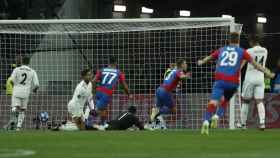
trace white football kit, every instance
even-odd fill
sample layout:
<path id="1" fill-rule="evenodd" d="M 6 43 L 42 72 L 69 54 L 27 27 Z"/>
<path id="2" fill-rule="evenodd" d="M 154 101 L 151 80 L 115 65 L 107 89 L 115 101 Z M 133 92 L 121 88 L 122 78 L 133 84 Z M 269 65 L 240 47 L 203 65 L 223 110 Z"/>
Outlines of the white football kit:
<path id="1" fill-rule="evenodd" d="M 258 99 L 263 99 L 264 97 L 264 91 L 265 87 L 264 80 L 264 73 L 256 69 L 249 63 L 248 64 L 245 77 L 245 78 L 242 89 L 242 97 L 245 99 L 253 99 L 251 98 Z M 264 67 L 265 67 L 266 62 L 267 58 L 267 49 L 263 47 L 259 46 L 256 46 L 247 50 L 251 57 L 258 63 Z"/>
<path id="2" fill-rule="evenodd" d="M 13 82 L 13 86 L 12 103 L 12 107 L 18 107 L 22 109 L 26 109 L 27 108 L 28 100 L 29 97 L 32 89 L 38 87 L 39 87 L 39 83 L 36 71 L 25 65 L 23 65 L 14 69 L 12 73 L 11 78 Z"/>
<path id="3" fill-rule="evenodd" d="M 68 104 L 68 111 L 72 116 L 72 118 L 77 117 L 83 117 L 84 113 L 84 107 L 89 98 L 92 97 L 92 85 L 90 81 L 88 84 L 84 81 L 82 81 L 77 85 L 72 98 Z"/>

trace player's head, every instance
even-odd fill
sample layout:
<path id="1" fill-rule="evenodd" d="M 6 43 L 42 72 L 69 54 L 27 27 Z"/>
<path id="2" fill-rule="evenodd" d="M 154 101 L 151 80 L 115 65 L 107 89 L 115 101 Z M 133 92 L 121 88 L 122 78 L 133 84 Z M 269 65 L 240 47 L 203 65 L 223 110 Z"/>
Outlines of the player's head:
<path id="1" fill-rule="evenodd" d="M 230 32 L 230 36 L 229 43 L 232 44 L 239 44 L 240 40 L 240 34 L 236 32 L 232 32 L 231 34 Z"/>
<path id="2" fill-rule="evenodd" d="M 112 66 L 116 66 L 117 64 L 117 59 L 115 57 L 111 56 L 109 59 L 109 64 Z"/>
<path id="3" fill-rule="evenodd" d="M 187 68 L 186 60 L 182 59 L 178 59 L 176 63 L 177 68 L 184 70 L 188 69 Z"/>
<path id="4" fill-rule="evenodd" d="M 260 37 L 258 35 L 254 34 L 252 35 L 250 35 L 249 38 L 249 43 L 251 47 L 258 45 L 259 45 L 260 41 Z"/>
<path id="5" fill-rule="evenodd" d="M 128 108 L 128 112 L 133 113 L 131 114 L 136 114 L 136 110 L 137 111 L 135 106 L 129 106 Z"/>
<path id="6" fill-rule="evenodd" d="M 175 63 L 171 63 L 169 66 L 169 68 L 173 69 L 176 68 L 176 64 Z"/>
<path id="7" fill-rule="evenodd" d="M 92 73 L 90 69 L 83 69 L 85 70 L 81 71 L 81 77 L 84 81 L 89 82 L 92 78 Z"/>
<path id="8" fill-rule="evenodd" d="M 22 58 L 22 64 L 25 65 L 29 65 L 30 63 L 30 58 L 26 56 Z"/>

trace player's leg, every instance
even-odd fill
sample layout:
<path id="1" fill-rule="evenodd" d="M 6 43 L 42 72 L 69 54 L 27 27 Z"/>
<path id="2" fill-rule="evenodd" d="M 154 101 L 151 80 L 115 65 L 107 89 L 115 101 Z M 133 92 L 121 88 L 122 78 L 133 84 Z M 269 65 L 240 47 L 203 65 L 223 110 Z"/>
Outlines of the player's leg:
<path id="1" fill-rule="evenodd" d="M 216 111 L 217 106 L 219 102 L 219 101 L 223 95 L 224 91 L 221 86 L 221 82 L 217 81 L 214 84 L 211 95 L 211 99 L 208 104 L 207 107 L 207 109 L 204 116 L 204 119 L 201 130 L 201 134 L 209 134 L 209 123 L 213 115 Z"/>
<path id="2" fill-rule="evenodd" d="M 256 101 L 259 117 L 259 128 L 262 130 L 266 129 L 265 128 L 265 107 L 263 102 L 264 94 L 264 90 L 265 86 L 262 82 L 261 84 L 255 87 L 254 96 Z"/>
<path id="3" fill-rule="evenodd" d="M 111 96 L 109 96 L 105 94 L 98 92 L 96 94 L 95 107 L 96 105 L 96 116 L 94 117 L 99 116 L 101 121 L 100 124 L 104 125 L 105 123 L 106 125 L 107 114 L 107 110 L 106 112 L 107 107 L 111 101 Z"/>
<path id="4" fill-rule="evenodd" d="M 150 118 L 151 122 L 155 122 L 155 121 L 158 116 L 160 111 L 158 110 L 162 107 L 163 107 L 164 104 L 163 97 L 164 99 L 163 94 L 163 90 L 161 88 L 157 88 L 156 93 L 156 100 L 155 98 L 156 102 L 155 107 L 152 108 L 152 110 Z"/>
<path id="5" fill-rule="evenodd" d="M 253 86 L 254 87 L 252 83 L 245 81 L 242 88 L 242 98 L 241 115 L 241 124 L 243 129 L 246 129 L 246 124 L 248 115 L 249 107 L 250 104 L 252 100 L 254 90 Z"/>
<path id="6" fill-rule="evenodd" d="M 18 116 L 18 111 L 19 113 L 18 107 L 20 107 L 20 100 L 17 98 L 13 96 L 12 95 L 11 102 L 11 110 L 10 119 L 7 125 L 6 124 L 4 128 L 8 130 L 14 130 L 16 128 Z"/>
<path id="7" fill-rule="evenodd" d="M 80 106 L 75 104 L 75 102 L 71 101 L 68 104 L 67 109 L 68 107 L 68 112 L 69 112 L 72 118 L 72 122 L 74 122 L 76 126 L 79 130 L 83 130 L 85 129 L 85 125 L 84 121 L 83 116 L 84 115 L 83 110 Z M 66 124 L 65 129 L 68 129 Z M 63 128 L 64 130 L 64 127 Z"/>

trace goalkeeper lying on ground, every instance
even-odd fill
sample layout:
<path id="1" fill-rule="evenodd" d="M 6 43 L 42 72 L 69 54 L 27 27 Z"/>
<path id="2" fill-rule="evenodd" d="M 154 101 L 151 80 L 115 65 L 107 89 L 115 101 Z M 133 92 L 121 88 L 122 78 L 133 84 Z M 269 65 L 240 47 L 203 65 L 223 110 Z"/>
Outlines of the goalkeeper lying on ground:
<path id="1" fill-rule="evenodd" d="M 121 114 L 117 119 L 109 121 L 107 125 L 94 125 L 93 127 L 98 130 L 126 130 L 134 127 L 139 129 L 142 130 L 144 129 L 144 127 L 143 125 L 135 115 L 136 113 L 136 107 L 134 106 L 130 106 L 127 112 Z"/>

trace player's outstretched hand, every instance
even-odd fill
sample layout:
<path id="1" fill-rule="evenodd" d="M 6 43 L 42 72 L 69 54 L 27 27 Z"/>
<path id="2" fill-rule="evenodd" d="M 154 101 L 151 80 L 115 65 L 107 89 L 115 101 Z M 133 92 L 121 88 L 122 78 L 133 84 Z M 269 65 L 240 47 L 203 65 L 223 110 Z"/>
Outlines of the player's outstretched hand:
<path id="1" fill-rule="evenodd" d="M 198 60 L 197 63 L 198 67 L 199 66 L 203 65 L 203 60 Z"/>

